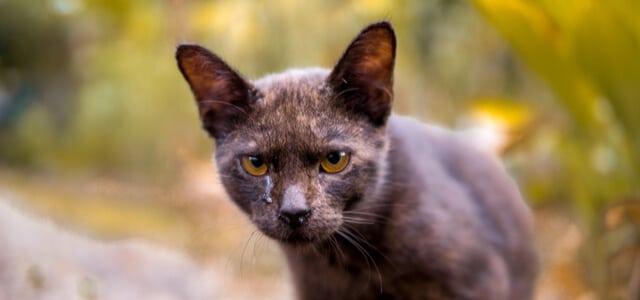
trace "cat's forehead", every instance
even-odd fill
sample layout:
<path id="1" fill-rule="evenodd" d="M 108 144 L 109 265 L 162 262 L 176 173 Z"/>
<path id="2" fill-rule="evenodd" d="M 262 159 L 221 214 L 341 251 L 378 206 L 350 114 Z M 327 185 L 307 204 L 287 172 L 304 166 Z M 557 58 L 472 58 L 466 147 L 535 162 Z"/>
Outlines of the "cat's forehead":
<path id="1" fill-rule="evenodd" d="M 241 139 L 251 143 L 258 148 L 267 147 L 282 147 L 301 146 L 308 149 L 318 149 L 341 143 L 348 137 L 352 138 L 361 134 L 361 129 L 355 122 L 348 122 L 347 114 L 332 106 L 330 101 L 332 94 L 325 81 L 330 71 L 323 69 L 304 69 L 300 70 L 290 70 L 284 73 L 269 75 L 253 83 L 260 92 L 261 97 L 253 106 L 251 121 L 247 123 Z"/>
<path id="2" fill-rule="evenodd" d="M 268 75 L 254 82 L 255 86 L 260 90 L 262 94 L 261 105 L 276 105 L 280 106 L 288 103 L 273 103 L 276 102 L 294 100 L 309 102 L 310 99 L 295 99 L 301 97 L 309 98 L 317 96 L 321 89 L 326 86 L 326 79 L 329 74 L 329 70 L 318 68 L 311 68 L 307 69 L 292 69 L 282 73 Z M 299 102 L 296 104 L 309 104 Z"/>
<path id="3" fill-rule="evenodd" d="M 329 71 L 322 69 L 294 69 L 286 72 L 267 76 L 255 82 L 256 87 L 260 90 L 261 97 L 254 105 L 255 113 L 253 117 L 256 124 L 268 127 L 281 128 L 287 128 L 289 123 L 304 124 L 311 127 L 317 127 L 316 122 L 321 122 L 331 115 L 333 110 L 328 100 L 332 96 L 325 83 Z"/>
<path id="4" fill-rule="evenodd" d="M 253 82 L 258 88 L 267 88 L 270 86 L 274 86 L 286 83 L 293 83 L 316 82 L 324 81 L 328 77 L 330 70 L 323 68 L 292 68 L 280 73 L 269 74 Z"/>

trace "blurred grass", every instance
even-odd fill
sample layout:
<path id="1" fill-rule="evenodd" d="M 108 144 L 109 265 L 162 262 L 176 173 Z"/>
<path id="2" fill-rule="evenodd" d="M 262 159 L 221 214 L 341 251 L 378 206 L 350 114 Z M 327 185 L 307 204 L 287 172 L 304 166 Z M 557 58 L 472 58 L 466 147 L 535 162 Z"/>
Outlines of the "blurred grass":
<path id="1" fill-rule="evenodd" d="M 8 195 L 15 205 L 32 214 L 47 219 L 60 226 L 96 238 L 113 241 L 142 238 L 182 250 L 204 262 L 212 261 L 226 266 L 224 272 L 232 276 L 245 276 L 260 281 L 266 276 L 273 276 L 282 272 L 282 262 L 277 253 L 276 247 L 265 237 L 255 234 L 255 229 L 226 197 L 218 197 L 214 194 L 200 194 L 182 189 L 180 185 L 161 188 L 150 184 L 118 181 L 108 178 L 74 178 L 54 176 L 50 174 L 31 175 L 19 172 L 7 172 L 0 169 L 0 191 L 10 191 Z"/>
<path id="2" fill-rule="evenodd" d="M 164 243 L 183 247 L 189 244 L 189 225 L 186 211 L 149 194 L 143 195 L 137 199 L 133 199 L 117 187 L 108 188 L 109 182 L 94 182 L 89 185 L 103 185 L 106 189 L 115 190 L 116 194 L 111 196 L 107 193 L 96 191 L 96 187 L 87 189 L 87 182 L 66 179 L 58 177 L 52 178 L 20 175 L 2 172 L 0 174 L 0 188 L 11 191 L 21 199 L 26 199 L 26 205 L 37 214 L 44 215 L 66 226 L 101 237 L 111 239 L 141 236 Z M 120 195 L 124 199 L 117 199 Z"/>
<path id="3" fill-rule="evenodd" d="M 281 279 L 285 274 L 283 263 L 276 246 L 265 238 L 254 234 L 255 229 L 245 220 L 243 215 L 226 200 L 208 196 L 206 201 L 192 192 L 170 188 L 161 189 L 146 184 L 114 181 L 108 178 L 66 178 L 42 174 L 37 175 L 14 172 L 0 171 L 0 197 L 3 201 L 10 200 L 12 205 L 29 216 L 44 219 L 54 224 L 54 228 L 76 233 L 80 239 L 86 236 L 108 242 L 103 245 L 117 247 L 119 241 L 135 240 L 140 241 L 154 241 L 148 246 L 152 254 L 155 243 L 185 252 L 216 274 L 222 276 L 216 284 L 218 294 L 235 299 L 254 299 L 258 297 L 268 299 L 281 299 L 283 295 L 290 294 L 288 280 Z M 69 255 L 76 260 L 78 253 Z M 33 275 L 30 268 L 26 274 Z M 184 274 L 184 276 L 197 276 L 194 274 Z M 52 238 L 45 235 L 38 238 Z"/>

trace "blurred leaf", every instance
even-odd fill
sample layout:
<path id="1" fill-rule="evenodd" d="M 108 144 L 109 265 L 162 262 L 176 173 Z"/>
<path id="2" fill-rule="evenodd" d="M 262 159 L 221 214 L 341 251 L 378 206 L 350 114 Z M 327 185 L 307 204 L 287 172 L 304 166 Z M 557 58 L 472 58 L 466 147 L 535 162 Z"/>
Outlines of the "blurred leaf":
<path id="1" fill-rule="evenodd" d="M 603 236 L 603 211 L 608 206 L 640 194 L 640 135 L 640 60 L 636 57 L 640 51 L 640 26 L 637 19 L 640 14 L 640 2 L 616 0 L 606 2 L 591 0 L 569 0 L 565 1 L 535 0 L 502 1 L 492 0 L 474 0 L 476 5 L 496 28 L 505 36 L 527 64 L 549 84 L 572 117 L 576 125 L 559 140 L 555 141 L 555 155 L 562 161 L 563 167 L 568 172 L 561 177 L 571 190 L 570 197 L 590 234 L 585 252 L 591 257 L 591 276 L 601 295 L 612 295 L 618 288 L 617 277 L 608 276 L 605 266 L 608 256 L 612 255 Z"/>

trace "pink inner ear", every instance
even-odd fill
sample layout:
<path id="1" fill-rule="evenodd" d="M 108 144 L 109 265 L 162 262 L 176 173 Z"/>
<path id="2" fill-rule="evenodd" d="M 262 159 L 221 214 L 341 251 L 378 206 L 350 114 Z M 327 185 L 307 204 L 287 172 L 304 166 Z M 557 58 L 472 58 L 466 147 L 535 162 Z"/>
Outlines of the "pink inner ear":
<path id="1" fill-rule="evenodd" d="M 180 69 L 190 86 L 197 101 L 213 100 L 218 101 L 233 101 L 238 92 L 245 93 L 248 85 L 243 78 L 217 56 L 204 48 L 193 45 L 187 45 L 178 47 L 177 57 Z"/>
<path id="2" fill-rule="evenodd" d="M 378 85 L 383 84 L 388 91 L 392 91 L 392 82 L 395 54 L 395 35 L 389 23 L 385 22 L 381 22 L 369 26 L 360 33 L 349 46 L 332 72 L 333 79 L 339 81 L 342 79 L 349 80 L 349 79 L 367 82 L 374 82 Z"/>
<path id="3" fill-rule="evenodd" d="M 392 75 L 393 69 L 393 51 L 389 44 L 385 42 L 381 42 L 378 46 L 377 52 L 369 54 L 357 61 L 355 67 L 361 69 L 359 73 L 367 77 L 372 81 L 385 85 L 385 89 L 391 90 Z"/>
<path id="4" fill-rule="evenodd" d="M 189 84 L 197 102 L 202 122 L 209 133 L 216 138 L 221 136 L 240 118 L 246 115 L 249 106 L 251 85 L 221 59 L 203 47 L 195 45 L 180 45 L 177 51 L 176 56 L 180 70 Z"/>
<path id="5" fill-rule="evenodd" d="M 390 113 L 393 93 L 393 72 L 395 57 L 395 36 L 391 25 L 386 22 L 371 24 L 361 32 L 348 47 L 329 77 L 329 82 L 334 88 L 336 93 L 340 94 L 342 99 L 342 105 L 349 108 L 351 112 L 367 115 L 374 124 L 381 125 L 385 123 L 387 117 Z"/>

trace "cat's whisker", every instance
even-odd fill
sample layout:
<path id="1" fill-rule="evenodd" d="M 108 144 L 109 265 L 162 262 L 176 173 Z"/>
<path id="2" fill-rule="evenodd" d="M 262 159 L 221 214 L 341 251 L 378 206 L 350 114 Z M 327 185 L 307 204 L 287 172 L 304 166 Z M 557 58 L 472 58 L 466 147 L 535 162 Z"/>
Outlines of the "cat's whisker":
<path id="1" fill-rule="evenodd" d="M 249 234 L 247 238 L 233 247 L 233 251 L 232 249 L 227 256 L 225 266 L 225 271 L 226 271 L 233 268 L 232 266 L 234 261 L 234 259 L 238 253 L 241 247 L 245 248 L 251 237 L 257 230 L 258 229 L 254 229 L 252 233 Z M 212 225 L 207 227 L 208 228 L 210 227 L 209 231 L 212 231 L 216 226 Z M 240 270 L 242 266 L 242 256 L 240 256 Z M 240 226 L 236 226 L 235 229 L 240 229 Z M 208 239 L 211 236 L 207 236 Z M 204 235 L 200 235 L 203 236 L 204 238 Z M 234 227 L 229 227 L 232 228 Z"/>
<path id="2" fill-rule="evenodd" d="M 322 252 L 320 251 L 315 243 L 311 243 L 310 245 L 313 252 L 317 255 L 322 255 Z"/>
<path id="3" fill-rule="evenodd" d="M 362 225 L 372 225 L 376 223 L 374 222 L 356 221 L 348 220 L 347 220 L 345 218 L 344 222 L 345 224 Z"/>
<path id="4" fill-rule="evenodd" d="M 403 208 L 408 207 L 412 204 L 407 203 L 403 203 L 401 204 L 393 202 L 385 202 L 383 203 L 377 203 L 373 204 L 369 203 L 366 203 L 359 207 L 356 207 L 358 208 L 350 211 L 355 212 L 364 212 L 375 213 L 367 210 L 384 211 L 389 211 L 386 209 L 391 208 Z"/>
<path id="5" fill-rule="evenodd" d="M 249 236 L 246 240 L 244 244 L 242 252 L 240 258 L 240 272 L 242 275 L 244 264 L 244 257 L 248 246 L 251 241 L 256 234 L 258 230 L 254 230 Z"/>
<path id="6" fill-rule="evenodd" d="M 268 244 L 269 240 L 268 239 L 265 235 L 260 232 L 259 233 L 258 239 L 259 243 L 259 251 L 264 251 L 265 247 L 266 247 L 270 244 Z"/>
<path id="7" fill-rule="evenodd" d="M 339 266 L 342 266 L 342 262 L 345 258 L 344 253 L 341 248 L 337 240 L 334 235 L 331 235 L 329 239 L 329 243 L 331 247 L 336 254 L 336 260 Z"/>
<path id="8" fill-rule="evenodd" d="M 356 229 L 350 226 L 348 225 L 350 224 L 345 224 L 343 228 L 343 231 L 351 236 L 356 240 L 361 243 L 367 246 L 378 253 L 381 253 L 377 248 L 367 241 L 367 239 Z"/>
<path id="9" fill-rule="evenodd" d="M 260 242 L 263 241 L 264 241 L 264 236 L 260 231 L 256 231 L 257 235 L 255 239 L 253 244 L 252 255 L 252 259 L 251 264 L 254 265 L 255 265 L 256 257 L 256 248 L 259 248 L 260 246 Z M 260 249 L 257 250 L 260 251 Z"/>
<path id="10" fill-rule="evenodd" d="M 378 218 L 381 217 L 385 217 L 382 215 L 371 212 L 363 211 L 357 210 L 359 211 L 353 210 L 351 211 L 344 211 L 343 214 L 350 215 L 348 214 L 354 215 L 358 215 L 362 216 Z"/>
<path id="11" fill-rule="evenodd" d="M 364 244 L 373 250 L 377 253 L 388 262 L 391 263 L 393 262 L 381 251 L 376 247 L 370 243 L 364 235 L 354 227 L 348 225 L 350 224 L 344 224 L 343 230 L 346 232 L 351 233 L 351 234 L 354 238 L 355 239 Z"/>
<path id="12" fill-rule="evenodd" d="M 363 246 L 359 244 L 357 240 L 352 233 L 348 232 L 345 228 L 342 228 L 336 232 L 347 241 L 350 243 L 362 254 L 369 269 L 371 269 L 372 264 L 377 274 L 380 285 L 380 289 L 382 293 L 382 276 L 378 266 L 373 258 L 366 250 Z"/>
<path id="13" fill-rule="evenodd" d="M 348 224 L 354 224 L 367 225 L 371 225 L 375 224 L 375 222 L 369 219 L 344 216 L 343 217 L 343 221 Z"/>
<path id="14" fill-rule="evenodd" d="M 371 268 L 371 266 L 370 262 L 371 258 L 362 247 L 359 243 L 352 238 L 341 228 L 341 229 L 336 232 L 339 235 L 348 242 L 355 247 L 356 250 L 362 254 L 369 269 Z"/>
<path id="15" fill-rule="evenodd" d="M 346 211 L 344 212 L 343 213 L 343 217 L 347 217 L 358 218 L 358 216 L 361 220 L 376 221 L 384 221 L 389 219 L 388 217 L 374 213 L 359 211 Z"/>

